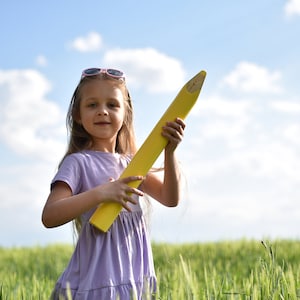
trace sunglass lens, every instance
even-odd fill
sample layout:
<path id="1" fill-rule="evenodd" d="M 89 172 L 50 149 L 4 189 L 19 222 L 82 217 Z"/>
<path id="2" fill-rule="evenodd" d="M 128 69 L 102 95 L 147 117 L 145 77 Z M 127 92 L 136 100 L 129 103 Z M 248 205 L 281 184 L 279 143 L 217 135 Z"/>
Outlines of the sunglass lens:
<path id="1" fill-rule="evenodd" d="M 107 72 L 109 75 L 116 77 L 123 77 L 124 75 L 124 73 L 122 71 L 114 69 L 108 69 Z"/>
<path id="2" fill-rule="evenodd" d="M 84 71 L 85 75 L 89 76 L 94 75 L 96 75 L 100 73 L 101 69 L 97 68 L 91 68 L 87 69 Z"/>

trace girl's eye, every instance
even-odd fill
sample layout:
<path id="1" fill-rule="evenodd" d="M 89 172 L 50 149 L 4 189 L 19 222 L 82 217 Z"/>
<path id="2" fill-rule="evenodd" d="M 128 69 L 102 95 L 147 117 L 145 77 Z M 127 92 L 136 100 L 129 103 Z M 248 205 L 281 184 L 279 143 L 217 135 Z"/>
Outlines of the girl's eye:
<path id="1" fill-rule="evenodd" d="M 97 105 L 98 104 L 92 102 L 87 105 L 87 106 L 91 108 L 95 108 Z"/>
<path id="2" fill-rule="evenodd" d="M 114 102 L 110 102 L 109 104 L 108 102 L 108 107 L 113 108 L 120 106 L 118 104 Z"/>

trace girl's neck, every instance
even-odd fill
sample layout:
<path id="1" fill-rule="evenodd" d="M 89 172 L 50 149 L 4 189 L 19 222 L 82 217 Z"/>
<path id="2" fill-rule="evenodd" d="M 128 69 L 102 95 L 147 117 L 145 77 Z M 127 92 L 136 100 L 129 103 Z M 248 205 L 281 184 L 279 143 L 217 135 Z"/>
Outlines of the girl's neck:
<path id="1" fill-rule="evenodd" d="M 110 149 L 103 148 L 94 147 L 86 149 L 90 151 L 100 152 L 115 153 L 115 150 L 111 151 Z"/>
<path id="2" fill-rule="evenodd" d="M 109 140 L 101 139 L 92 139 L 92 140 L 88 148 L 88 150 L 98 151 L 103 152 L 115 153 L 116 145 L 116 140 L 114 139 L 107 139 Z"/>
<path id="3" fill-rule="evenodd" d="M 115 146 L 111 145 L 98 145 L 100 144 L 96 145 L 95 144 L 90 146 L 87 150 L 102 152 L 115 153 Z"/>

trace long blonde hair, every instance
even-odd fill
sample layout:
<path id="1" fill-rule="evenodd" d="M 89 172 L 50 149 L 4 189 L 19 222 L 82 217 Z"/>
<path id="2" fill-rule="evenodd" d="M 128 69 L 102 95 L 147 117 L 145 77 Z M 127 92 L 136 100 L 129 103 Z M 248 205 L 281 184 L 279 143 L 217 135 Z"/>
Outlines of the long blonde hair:
<path id="1" fill-rule="evenodd" d="M 103 73 L 82 78 L 78 84 L 73 94 L 68 110 L 66 121 L 68 132 L 68 145 L 67 150 L 60 163 L 59 166 L 67 155 L 81 151 L 90 148 L 92 145 L 92 139 L 88 132 L 84 128 L 77 120 L 79 120 L 80 116 L 81 88 L 88 82 L 95 80 L 110 80 L 121 89 L 124 97 L 125 113 L 123 124 L 117 135 L 115 151 L 120 154 L 129 155 L 133 156 L 137 150 L 137 146 L 133 122 L 133 107 L 129 92 L 127 88 L 124 80 L 116 79 L 109 76 Z M 79 234 L 81 229 L 81 220 L 79 216 L 73 221 L 73 225 L 76 230 L 77 234 Z"/>

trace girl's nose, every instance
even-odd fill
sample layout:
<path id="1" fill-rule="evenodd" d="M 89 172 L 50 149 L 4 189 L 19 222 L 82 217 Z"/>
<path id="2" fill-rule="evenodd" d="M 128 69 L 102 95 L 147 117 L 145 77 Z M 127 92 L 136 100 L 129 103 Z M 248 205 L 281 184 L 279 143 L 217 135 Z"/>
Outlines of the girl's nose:
<path id="1" fill-rule="evenodd" d="M 99 107 L 98 111 L 97 112 L 98 115 L 108 115 L 108 113 L 105 107 Z"/>

